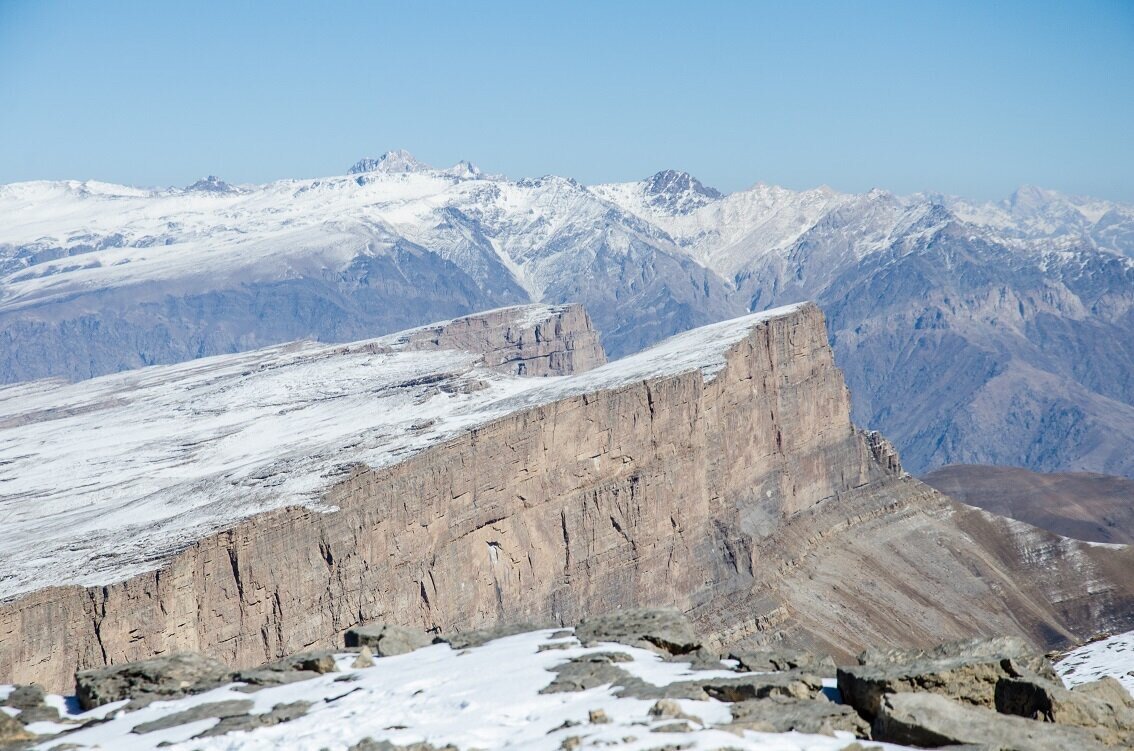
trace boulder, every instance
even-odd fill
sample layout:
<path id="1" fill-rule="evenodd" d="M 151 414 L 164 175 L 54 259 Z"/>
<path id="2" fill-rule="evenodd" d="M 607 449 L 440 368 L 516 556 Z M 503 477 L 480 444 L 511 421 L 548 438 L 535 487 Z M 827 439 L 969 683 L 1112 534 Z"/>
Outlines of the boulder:
<path id="1" fill-rule="evenodd" d="M 575 635 L 585 645 L 592 645 L 604 642 L 612 642 L 650 649 L 672 655 L 685 655 L 696 652 L 703 646 L 701 640 L 696 634 L 689 620 L 679 611 L 668 609 L 625 609 L 586 619 L 575 628 Z"/>
<path id="2" fill-rule="evenodd" d="M 45 705 L 46 694 L 40 686 L 32 684 L 15 686 L 3 702 L 0 702 L 0 704 L 21 710 L 25 710 Z"/>
<path id="3" fill-rule="evenodd" d="M 851 707 L 814 699 L 796 699 L 780 697 L 737 702 L 729 706 L 733 719 L 727 730 L 750 730 L 762 732 L 796 732 L 814 734 L 833 735 L 837 732 L 849 732 L 860 738 L 870 739 L 870 726 Z"/>
<path id="4" fill-rule="evenodd" d="M 711 698 L 728 702 L 739 702 L 756 699 L 780 698 L 813 700 L 821 694 L 823 686 L 821 677 L 802 671 L 789 671 L 780 673 L 760 673 L 744 674 L 734 677 L 703 679 L 673 685 L 695 685 Z"/>
<path id="5" fill-rule="evenodd" d="M 1085 727 L 1099 727 L 1131 734 L 1134 740 L 1134 700 L 1115 679 L 1093 682 L 1102 685 L 1084 684 L 1076 690 L 1069 690 L 1060 683 L 1037 676 L 1001 678 L 996 685 L 995 695 L 996 709 L 1000 712 L 1048 722 Z"/>
<path id="6" fill-rule="evenodd" d="M 1046 658 L 1020 638 L 999 638 L 953 642 L 929 651 L 913 650 L 870 650 L 859 656 L 860 666 L 838 668 L 838 686 L 844 702 L 853 706 L 869 720 L 877 714 L 882 697 L 888 694 L 911 692 L 931 692 L 969 704 L 991 709 L 995 707 L 996 684 L 1000 679 L 1030 673 L 1054 678 L 1054 671 Z"/>
<path id="7" fill-rule="evenodd" d="M 57 722 L 61 719 L 59 711 L 56 707 L 45 705 L 40 705 L 23 709 L 17 717 L 17 720 L 24 725 L 29 725 L 36 722 Z"/>
<path id="8" fill-rule="evenodd" d="M 310 707 L 310 702 L 304 701 L 297 701 L 291 703 L 275 705 L 269 712 L 254 714 L 239 713 L 224 717 L 214 726 L 196 735 L 193 739 L 200 739 L 223 735 L 233 732 L 249 731 L 278 724 L 296 719 L 305 715 Z"/>
<path id="9" fill-rule="evenodd" d="M 778 649 L 776 650 L 742 650 L 730 652 L 729 658 L 737 661 L 739 670 L 758 672 L 783 671 L 801 669 L 832 675 L 836 672 L 835 661 L 828 655 L 821 655 L 798 650 Z"/>
<path id="10" fill-rule="evenodd" d="M 614 665 L 619 662 L 627 662 L 632 659 L 627 655 L 619 653 L 593 653 L 574 658 L 554 667 L 555 677 L 549 685 L 541 689 L 540 693 L 545 694 L 583 691 L 602 686 L 615 684 L 620 685 L 632 678 L 624 671 Z"/>
<path id="11" fill-rule="evenodd" d="M 438 747 L 426 742 L 417 742 L 402 746 L 395 744 L 388 740 L 377 741 L 367 738 L 348 748 L 348 751 L 459 751 L 455 746 L 449 745 Z"/>
<path id="12" fill-rule="evenodd" d="M 315 678 L 321 674 L 313 671 L 297 670 L 279 670 L 262 668 L 238 671 L 233 677 L 233 680 L 248 684 L 234 689 L 246 693 L 251 693 L 267 687 L 282 685 Z"/>
<path id="13" fill-rule="evenodd" d="M 77 699 L 84 711 L 123 699 L 132 698 L 141 702 L 158 698 L 172 698 L 205 691 L 232 681 L 232 673 L 220 662 L 195 653 L 177 653 L 144 661 L 77 672 L 75 678 Z"/>
<path id="14" fill-rule="evenodd" d="M 1099 734 L 1083 728 L 1042 723 L 1015 716 L 999 714 L 992 710 L 951 701 L 942 695 L 924 693 L 896 693 L 882 697 L 872 727 L 873 738 L 877 740 L 926 748 L 936 748 L 969 744 L 990 751 L 1099 751 L 1106 748 Z"/>
<path id="15" fill-rule="evenodd" d="M 350 629 L 345 633 L 345 643 L 347 647 L 368 647 L 375 656 L 382 657 L 404 654 L 429 645 L 433 642 L 433 637 L 423 631 L 386 624 L 374 624 Z"/>
<path id="16" fill-rule="evenodd" d="M 522 622 L 520 623 L 506 624 L 489 628 L 466 631 L 450 635 L 440 635 L 433 638 L 432 643 L 448 644 L 455 650 L 465 649 L 480 646 L 490 641 L 508 636 L 540 630 L 545 626 L 531 623 Z"/>
<path id="17" fill-rule="evenodd" d="M 223 719 L 232 716 L 245 714 L 254 707 L 254 702 L 250 700 L 226 700 L 222 701 L 198 704 L 185 710 L 166 715 L 152 721 L 141 723 L 133 727 L 131 732 L 137 734 L 143 734 L 171 728 L 197 721 L 215 718 Z"/>
<path id="18" fill-rule="evenodd" d="M 336 652 L 329 650 L 322 650 L 298 653 L 264 665 L 259 670 L 282 672 L 312 672 L 318 674 L 324 674 L 338 671 L 335 659 Z"/>
<path id="19" fill-rule="evenodd" d="M 43 689 L 37 685 L 21 685 L 15 687 L 1 704 L 19 710 L 16 720 L 24 725 L 45 721 L 54 722 L 60 719 L 59 709 L 46 704 L 46 695 Z"/>

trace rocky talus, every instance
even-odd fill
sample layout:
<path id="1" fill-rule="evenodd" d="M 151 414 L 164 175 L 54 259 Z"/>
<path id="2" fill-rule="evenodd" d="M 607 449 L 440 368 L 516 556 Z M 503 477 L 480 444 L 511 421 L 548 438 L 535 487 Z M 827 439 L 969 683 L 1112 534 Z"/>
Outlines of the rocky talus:
<path id="1" fill-rule="evenodd" d="M 349 628 L 373 621 L 458 633 L 507 621 L 568 624 L 593 613 L 638 605 L 670 606 L 691 613 L 713 648 L 749 648 L 789 641 L 845 656 L 870 644 L 926 645 L 986 632 L 1020 636 L 1035 644 L 1056 645 L 1134 620 L 1134 551 L 1092 548 L 958 505 L 903 473 L 892 451 L 851 425 L 848 393 L 832 358 L 820 310 L 807 304 L 757 321 L 724 355 L 723 367 L 709 376 L 701 367 L 607 385 L 598 371 L 578 377 L 595 388 L 512 412 L 389 466 L 357 468 L 327 488 L 323 499 L 334 512 L 292 507 L 260 514 L 194 542 L 156 569 L 105 586 L 49 588 L 0 604 L 0 675 L 11 681 L 66 686 L 75 670 L 187 650 L 199 651 L 228 665 L 251 665 L 340 639 Z"/>

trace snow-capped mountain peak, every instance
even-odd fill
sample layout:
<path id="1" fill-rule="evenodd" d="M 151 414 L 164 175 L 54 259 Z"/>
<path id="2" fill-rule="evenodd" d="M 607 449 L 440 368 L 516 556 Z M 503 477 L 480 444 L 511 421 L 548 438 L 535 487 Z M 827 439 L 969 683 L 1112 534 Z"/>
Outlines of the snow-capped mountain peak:
<path id="1" fill-rule="evenodd" d="M 460 160 L 457 164 L 445 171 L 448 174 L 459 178 L 472 179 L 480 178 L 483 174 L 481 169 L 475 164 L 467 160 Z"/>
<path id="2" fill-rule="evenodd" d="M 711 187 L 706 186 L 687 172 L 671 170 L 663 170 L 646 179 L 643 184 L 643 193 L 647 204 L 660 211 L 673 214 L 688 214 L 712 201 L 722 197 L 722 193 Z"/>
<path id="3" fill-rule="evenodd" d="M 210 175 L 200 179 L 185 188 L 186 191 L 196 191 L 220 193 L 227 193 L 232 192 L 236 189 L 215 175 Z"/>
<path id="4" fill-rule="evenodd" d="M 414 172 L 429 169 L 429 166 L 417 160 L 414 156 L 404 149 L 390 150 L 376 158 L 362 158 L 349 169 L 349 174 L 360 174 L 369 172 L 402 173 Z"/>

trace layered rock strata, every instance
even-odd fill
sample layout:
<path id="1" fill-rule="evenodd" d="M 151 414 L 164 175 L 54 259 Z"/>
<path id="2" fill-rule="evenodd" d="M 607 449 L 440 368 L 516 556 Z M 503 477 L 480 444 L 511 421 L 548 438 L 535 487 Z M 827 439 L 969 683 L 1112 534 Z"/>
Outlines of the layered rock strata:
<path id="1" fill-rule="evenodd" d="M 637 604 L 672 606 L 691 613 L 719 644 L 766 644 L 787 640 L 827 646 L 840 655 L 872 643 L 927 644 L 975 633 L 1002 632 L 1053 645 L 1134 616 L 1131 551 L 1089 548 L 959 506 L 901 472 L 894 457 L 851 425 L 847 390 L 831 356 L 820 310 L 805 304 L 701 330 L 645 354 L 506 399 L 507 412 L 384 466 L 358 466 L 326 487 L 321 508 L 289 506 L 253 516 L 185 546 L 159 567 L 106 585 L 58 587 L 33 592 L 0 605 L 0 676 L 64 687 L 75 668 L 122 662 L 180 650 L 198 650 L 232 665 L 249 665 L 341 638 L 346 629 L 371 620 L 456 632 L 506 621 L 571 622 L 589 614 Z"/>

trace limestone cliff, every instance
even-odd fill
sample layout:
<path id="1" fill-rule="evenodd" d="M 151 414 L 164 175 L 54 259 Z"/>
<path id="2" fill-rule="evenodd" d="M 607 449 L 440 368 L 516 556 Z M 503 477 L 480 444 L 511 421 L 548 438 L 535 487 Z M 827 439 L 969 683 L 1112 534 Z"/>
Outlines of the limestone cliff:
<path id="1" fill-rule="evenodd" d="M 358 466 L 326 487 L 322 508 L 288 506 L 250 517 L 185 546 L 159 567 L 110 584 L 42 589 L 0 604 L 0 678 L 63 687 L 76 667 L 114 663 L 182 649 L 200 650 L 234 664 L 247 664 L 337 639 L 349 626 L 376 620 L 453 631 L 506 620 L 573 622 L 584 615 L 630 605 L 673 605 L 692 613 L 722 643 L 788 640 L 826 644 L 843 654 L 870 642 L 929 644 L 951 636 L 994 631 L 1023 635 L 1049 645 L 1134 617 L 1131 550 L 1092 549 L 961 507 L 901 472 L 895 455 L 851 425 L 848 393 L 830 352 L 821 311 L 806 304 L 746 320 L 741 337 L 723 340 L 720 363 L 686 362 L 682 352 L 698 340 L 722 339 L 721 330 L 709 328 L 624 366 L 616 363 L 504 401 L 506 412 L 384 466 Z"/>

